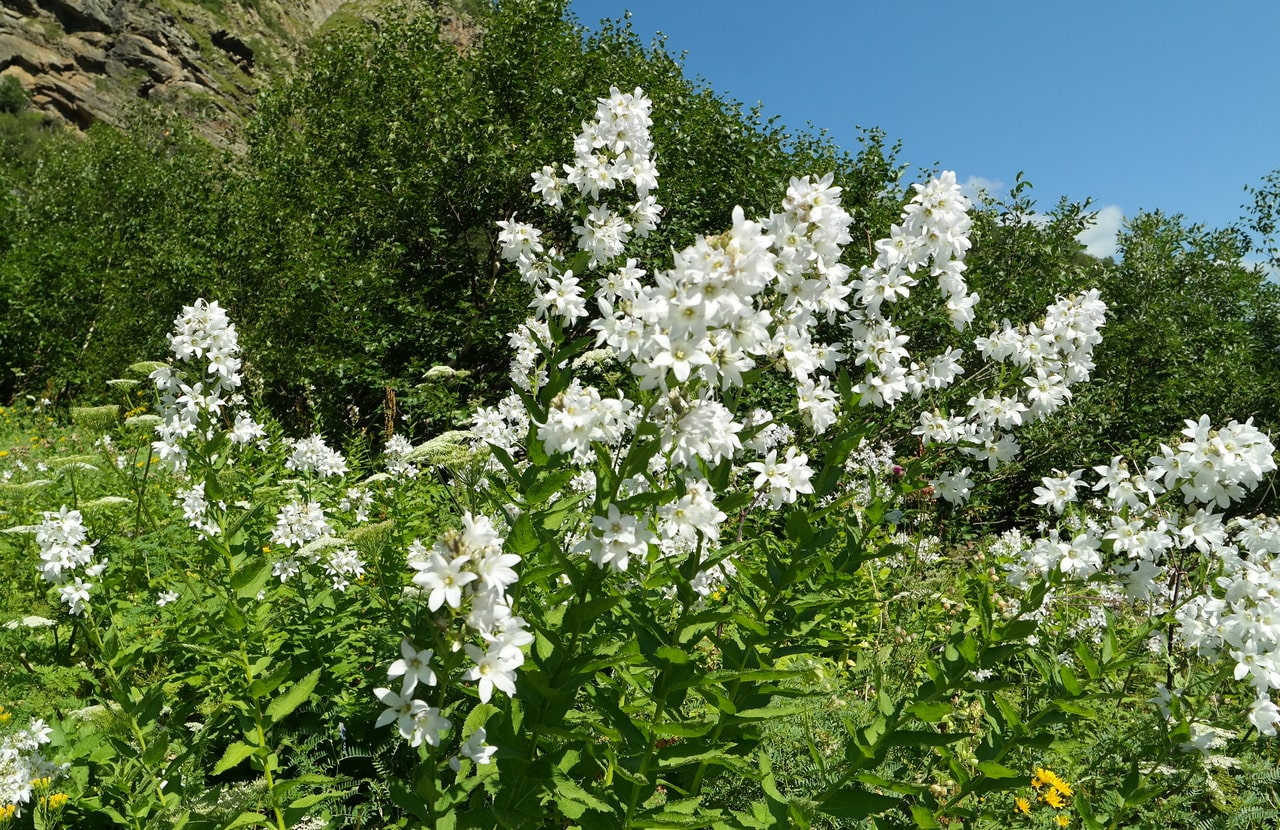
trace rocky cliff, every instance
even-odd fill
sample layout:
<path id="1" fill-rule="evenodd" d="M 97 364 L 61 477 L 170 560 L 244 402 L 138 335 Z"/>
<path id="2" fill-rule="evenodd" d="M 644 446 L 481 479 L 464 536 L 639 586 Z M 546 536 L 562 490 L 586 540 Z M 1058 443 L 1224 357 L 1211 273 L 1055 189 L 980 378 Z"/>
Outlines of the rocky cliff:
<path id="1" fill-rule="evenodd" d="M 0 11 L 0 73 L 15 77 L 30 94 L 32 105 L 52 118 L 82 129 L 97 121 L 119 124 L 131 101 L 141 99 L 166 106 L 194 121 L 198 130 L 220 145 L 236 147 L 237 132 L 265 75 L 290 68 L 304 43 L 342 7 L 369 5 L 339 0 L 5 0 Z"/>

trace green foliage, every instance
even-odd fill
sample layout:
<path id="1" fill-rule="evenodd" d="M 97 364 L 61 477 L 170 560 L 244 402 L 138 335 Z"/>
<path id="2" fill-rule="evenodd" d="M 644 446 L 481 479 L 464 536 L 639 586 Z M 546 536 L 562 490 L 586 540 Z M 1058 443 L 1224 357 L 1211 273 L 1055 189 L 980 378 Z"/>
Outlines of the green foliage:
<path id="1" fill-rule="evenodd" d="M 26 110 L 29 106 L 29 99 L 25 90 L 17 79 L 10 75 L 0 76 L 0 113 L 9 114 L 18 114 Z"/>
<path id="2" fill-rule="evenodd" d="M 181 302 L 194 288 L 209 290 L 224 264 L 218 255 L 218 208 L 222 202 L 219 154 L 179 126 L 145 120 L 128 133 L 96 127 L 85 140 L 49 141 L 9 215 L 8 246 L 0 260 L 0 346 L 5 356 L 5 374 L 0 379 L 0 398 L 11 398 L 20 390 L 60 400 L 75 392 L 86 402 L 111 398 L 104 382 L 141 354 L 159 354 L 164 348 L 163 334 Z"/>
<path id="3" fill-rule="evenodd" d="M 626 26 L 610 25 L 590 35 L 565 18 L 563 2 L 525 0 L 480 8 L 477 42 L 461 46 L 440 39 L 439 16 L 423 8 L 377 27 L 346 28 L 321 37 L 296 74 L 265 95 L 248 134 L 249 156 L 237 161 L 214 153 L 176 125 L 142 119 L 122 134 L 100 126 L 82 142 L 58 142 L 42 152 L 35 179 L 10 206 L 9 248 L 0 247 L 0 352 L 6 356 L 0 400 L 25 392 L 92 401 L 116 367 L 139 354 L 156 353 L 162 333 L 184 299 L 206 293 L 233 309 L 254 360 L 250 377 L 279 416 L 293 424 L 381 426 L 391 391 L 421 430 L 448 429 L 468 401 L 490 397 L 505 375 L 505 334 L 528 303 L 497 257 L 495 221 L 516 215 L 536 219 L 542 212 L 529 193 L 529 170 L 564 154 L 569 137 L 608 85 L 641 86 L 672 117 L 659 126 L 654 142 L 668 172 L 659 194 L 673 220 L 647 241 L 643 253 L 664 252 L 718 226 L 726 203 L 759 213 L 777 201 L 789 175 L 836 170 L 861 237 L 895 211 L 898 168 L 882 134 L 870 131 L 858 159 L 850 158 L 823 136 L 791 133 L 689 81 L 660 43 L 646 48 Z M 445 403 L 418 391 L 426 370 L 442 362 L 474 373 L 464 393 Z"/>
<path id="4" fill-rule="evenodd" d="M 1007 520 L 1043 474 L 1070 467 L 1081 455 L 1105 459 L 1157 441 L 1180 429 L 1187 412 L 1207 413 L 1213 421 L 1251 417 L 1261 429 L 1280 430 L 1280 405 L 1273 391 L 1280 382 L 1280 287 L 1243 262 L 1247 242 L 1237 230 L 1210 230 L 1155 211 L 1134 216 L 1120 233 L 1117 260 L 1099 260 L 1085 254 L 1076 237 L 1089 222 L 1088 204 L 1062 203 L 1037 219 L 1028 181 L 1021 180 L 1004 202 L 992 202 L 975 215 L 974 248 L 970 257 L 970 283 L 981 296 L 978 328 L 991 330 L 1003 319 L 1026 319 L 1058 295 L 1095 287 L 1108 305 L 1108 319 L 1091 382 L 1077 391 L 1071 408 L 1052 424 L 1029 429 L 1038 450 L 992 499 Z M 1255 509 L 1271 509 L 1272 501 L 1249 505 Z"/>

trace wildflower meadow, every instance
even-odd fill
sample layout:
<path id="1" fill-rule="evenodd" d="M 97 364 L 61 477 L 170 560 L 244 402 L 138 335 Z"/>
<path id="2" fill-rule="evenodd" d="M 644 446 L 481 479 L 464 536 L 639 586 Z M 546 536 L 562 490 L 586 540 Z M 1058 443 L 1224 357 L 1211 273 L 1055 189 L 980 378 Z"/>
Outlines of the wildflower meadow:
<path id="1" fill-rule="evenodd" d="M 665 115 L 641 89 L 601 89 L 565 156 L 530 169 L 527 209 L 497 221 L 501 279 L 522 282 L 529 317 L 506 336 L 508 388 L 451 428 L 415 436 L 388 396 L 384 427 L 370 436 L 293 431 L 252 393 L 253 354 L 241 348 L 233 306 L 192 295 L 172 322 L 168 354 L 139 354 L 110 384 L 119 404 L 59 409 L 36 400 L 3 411 L 0 441 L 0 571 L 11 595 L 0 643 L 0 827 L 269 828 L 993 828 L 1266 827 L 1277 821 L 1276 727 L 1280 720 L 1280 521 L 1245 509 L 1276 472 L 1272 439 L 1247 418 L 1221 421 L 1186 411 L 1184 428 L 1127 456 L 1080 457 L 1025 487 L 1018 527 L 979 521 L 1012 491 L 1009 476 L 1092 381 L 1109 325 L 1108 296 L 1087 284 L 1055 297 L 1032 318 L 980 329 L 969 278 L 974 209 L 949 171 L 914 182 L 892 220 L 864 242 L 832 175 L 795 175 L 766 214 L 723 204 L 720 231 L 658 254 L 644 244 L 670 218 L 660 201 L 670 178 L 651 133 Z M 441 362 L 425 380 L 443 395 L 467 382 L 465 371 Z"/>

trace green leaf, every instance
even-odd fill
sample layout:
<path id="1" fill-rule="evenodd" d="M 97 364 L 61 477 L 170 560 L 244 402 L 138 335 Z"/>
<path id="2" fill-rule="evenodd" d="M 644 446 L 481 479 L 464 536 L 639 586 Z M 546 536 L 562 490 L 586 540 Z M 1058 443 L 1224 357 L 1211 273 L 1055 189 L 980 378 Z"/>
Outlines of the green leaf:
<path id="1" fill-rule="evenodd" d="M 913 819 L 920 830 L 935 830 L 941 826 L 935 818 L 932 811 L 921 805 L 911 805 L 910 809 Z"/>
<path id="2" fill-rule="evenodd" d="M 531 518 L 528 512 L 522 512 L 517 519 L 507 540 L 508 546 L 513 552 L 523 557 L 536 550 L 539 544 L 539 540 Z"/>
<path id="3" fill-rule="evenodd" d="M 1069 666 L 1063 665 L 1059 667 L 1059 677 L 1065 690 L 1073 697 L 1077 697 L 1081 695 L 1083 690 L 1073 670 Z"/>
<path id="4" fill-rule="evenodd" d="M 392 779 L 388 782 L 391 801 L 399 808 L 422 820 L 427 821 L 432 819 L 432 810 L 428 803 L 398 780 Z"/>
<path id="5" fill-rule="evenodd" d="M 551 473 L 535 483 L 526 490 L 525 497 L 526 505 L 530 508 L 535 508 L 546 502 L 552 495 L 561 490 L 573 477 L 575 470 L 567 469 Z"/>
<path id="6" fill-rule="evenodd" d="M 839 818 L 854 819 L 862 819 L 897 807 L 902 803 L 899 798 L 872 793 L 859 788 L 848 788 L 837 793 L 824 801 L 818 808 L 821 813 Z"/>
<path id="7" fill-rule="evenodd" d="M 952 713 L 952 707 L 950 703 L 943 701 L 922 701 L 906 707 L 905 712 L 929 723 L 940 722 Z"/>
<path id="8" fill-rule="evenodd" d="M 663 660 L 679 665 L 690 663 L 692 658 L 682 649 L 670 646 L 662 646 L 655 650 L 655 656 Z"/>
<path id="9" fill-rule="evenodd" d="M 236 604 L 230 603 L 225 606 L 224 613 L 224 623 L 230 632 L 238 632 L 243 630 L 246 626 L 246 618 Z"/>
<path id="10" fill-rule="evenodd" d="M 292 667 L 290 660 L 284 660 L 269 676 L 256 678 L 249 686 L 249 693 L 252 698 L 257 699 L 270 694 L 280 687 L 287 678 Z"/>
<path id="11" fill-rule="evenodd" d="M 243 812 L 236 817 L 232 822 L 224 826 L 222 830 L 232 830 L 235 828 L 251 826 L 267 822 L 267 816 L 263 814 L 254 812 Z"/>
<path id="12" fill-rule="evenodd" d="M 717 722 L 716 718 L 702 721 L 690 721 L 676 722 L 666 721 L 654 724 L 649 727 L 654 734 L 680 738 L 697 737 L 704 735 L 714 727 Z"/>
<path id="13" fill-rule="evenodd" d="M 278 721 L 294 711 L 308 699 L 317 684 L 321 671 L 318 667 L 299 680 L 284 694 L 272 701 L 267 708 L 267 716 L 274 721 Z"/>
<path id="14" fill-rule="evenodd" d="M 612 805 L 589 792 L 559 769 L 555 768 L 552 772 L 555 788 L 555 798 L 563 810 L 567 804 L 594 811 L 605 813 L 612 813 L 614 809 Z M 577 815 L 582 815 L 580 810 Z"/>
<path id="15" fill-rule="evenodd" d="M 993 761 L 985 761 L 978 764 L 977 768 L 980 773 L 986 777 L 994 779 L 1017 778 L 1022 776 L 1022 773 Z"/>
<path id="16" fill-rule="evenodd" d="M 1097 713 L 1091 708 L 1084 706 L 1077 702 L 1062 700 L 1058 700 L 1053 703 L 1061 711 L 1087 718 L 1091 718 L 1095 717 Z"/>
<path id="17" fill-rule="evenodd" d="M 236 766 L 257 752 L 257 748 L 237 740 L 228 746 L 222 757 L 214 767 L 211 774 L 216 776 Z"/>
<path id="18" fill-rule="evenodd" d="M 263 587 L 270 575 L 269 563 L 265 557 L 257 557 L 232 576 L 231 583 L 232 587 L 240 598 L 247 598 L 256 596 Z"/>
<path id="19" fill-rule="evenodd" d="M 333 792 L 305 795 L 287 805 L 290 809 L 301 809 L 310 807 L 328 800 L 340 797 L 342 793 Z"/>
<path id="20" fill-rule="evenodd" d="M 789 717 L 810 712 L 814 708 L 809 704 L 795 704 L 786 706 L 771 706 L 741 710 L 732 716 L 740 720 L 760 720 Z"/>
<path id="21" fill-rule="evenodd" d="M 941 733 L 929 731 L 897 730 L 886 737 L 889 746 L 943 746 L 973 736 L 969 733 L 958 732 L 954 733 Z"/>

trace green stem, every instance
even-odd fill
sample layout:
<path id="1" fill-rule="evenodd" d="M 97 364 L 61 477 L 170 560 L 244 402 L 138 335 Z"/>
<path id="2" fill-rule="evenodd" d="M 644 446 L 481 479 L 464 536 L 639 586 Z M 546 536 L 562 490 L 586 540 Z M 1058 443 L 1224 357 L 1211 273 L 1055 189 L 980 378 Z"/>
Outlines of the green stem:
<path id="1" fill-rule="evenodd" d="M 158 803 L 163 808 L 165 804 L 165 797 L 161 781 L 141 759 L 146 757 L 148 750 L 148 744 L 144 734 L 134 715 L 132 707 L 133 701 L 124 691 L 124 685 L 111 660 L 101 660 L 107 672 L 108 690 L 111 697 L 126 715 L 131 733 L 137 743 L 139 751 L 139 761 L 150 778 Z M 83 628 L 91 643 L 99 655 L 104 654 L 104 646 L 90 610 L 86 608 Z"/>
<path id="2" fill-rule="evenodd" d="M 637 771 L 638 778 L 645 779 L 651 762 L 657 749 L 658 735 L 656 729 L 662 722 L 667 710 L 667 699 L 671 677 L 670 671 L 665 667 L 660 671 L 654 696 L 655 707 L 650 723 L 650 733 L 647 746 Z M 624 829 L 630 827 L 633 814 L 639 804 L 642 788 L 647 788 L 647 783 L 633 782 L 626 812 L 623 822 Z M 681 610 L 675 624 L 670 630 L 670 640 L 664 645 L 677 647 L 680 632 L 683 628 L 688 608 L 681 602 Z"/>
<path id="3" fill-rule="evenodd" d="M 272 753 L 268 746 L 265 723 L 259 698 L 250 694 L 253 704 L 253 711 L 257 744 L 260 749 L 267 750 L 262 760 L 264 778 L 266 785 L 269 803 L 274 814 L 278 830 L 288 830 L 274 793 L 274 783 Z M 250 688 L 255 680 L 243 638 L 239 640 L 240 661 L 246 680 L 246 688 Z"/>

